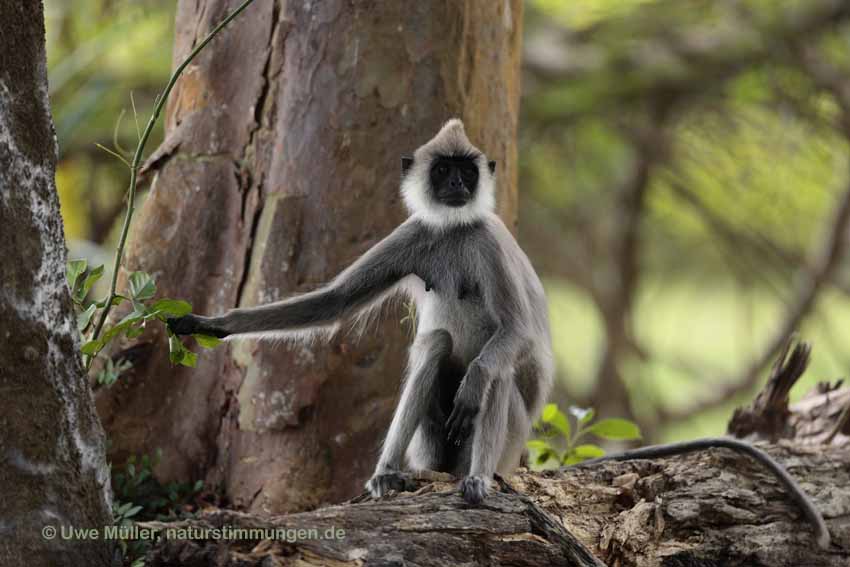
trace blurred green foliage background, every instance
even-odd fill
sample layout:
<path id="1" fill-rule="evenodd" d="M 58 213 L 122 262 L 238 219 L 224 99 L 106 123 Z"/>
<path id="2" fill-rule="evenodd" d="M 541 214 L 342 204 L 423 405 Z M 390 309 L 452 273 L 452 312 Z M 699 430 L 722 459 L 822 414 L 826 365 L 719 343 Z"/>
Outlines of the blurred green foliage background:
<path id="1" fill-rule="evenodd" d="M 634 418 L 652 441 L 721 433 L 733 407 L 749 400 L 768 375 L 759 367 L 756 381 L 747 379 L 749 363 L 761 356 L 821 264 L 842 196 L 848 191 L 848 131 L 837 95 L 813 72 L 811 58 L 828 66 L 839 83 L 848 75 L 848 31 L 841 14 L 821 17 L 822 1 L 716 0 L 532 0 L 526 4 L 524 76 L 520 141 L 520 240 L 547 283 L 561 381 L 556 400 L 563 405 L 593 405 L 601 415 Z M 94 144 L 132 150 L 137 136 L 130 94 L 143 124 L 170 71 L 175 4 L 165 0 L 46 0 L 50 90 L 61 152 L 57 179 L 71 255 L 85 255 L 98 264 L 108 260 L 128 181 L 126 167 Z M 798 399 L 818 381 L 842 377 L 850 361 L 850 276 L 842 245 L 837 263 L 816 287 L 816 298 L 797 327 L 801 337 L 814 343 L 812 367 L 791 395 Z M 148 147 L 155 148 L 162 136 L 160 125 Z M 721 384 L 730 388 L 717 397 Z"/>

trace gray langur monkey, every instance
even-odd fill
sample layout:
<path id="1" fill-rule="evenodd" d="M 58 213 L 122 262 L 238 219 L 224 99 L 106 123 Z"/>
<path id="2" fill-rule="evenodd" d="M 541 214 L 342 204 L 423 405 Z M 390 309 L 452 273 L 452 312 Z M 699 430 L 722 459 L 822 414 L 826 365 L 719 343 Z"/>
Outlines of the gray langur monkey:
<path id="1" fill-rule="evenodd" d="M 324 287 L 312 292 L 259 307 L 233 309 L 221 317 L 187 316 L 167 322 L 176 335 L 199 333 L 217 336 L 292 337 L 335 332 L 342 321 L 379 307 L 384 301 L 401 292 L 416 302 L 417 324 L 402 392 L 375 470 L 366 487 L 376 497 L 412 486 L 403 469 L 443 471 L 462 477 L 460 492 L 469 503 L 480 503 L 487 495 L 495 473 L 506 475 L 519 465 L 531 428 L 552 388 L 554 369 L 546 301 L 542 286 L 526 255 L 494 211 L 495 164 L 468 140 L 461 120 L 452 119 L 411 157 L 403 157 L 401 192 L 411 216 Z M 742 441 L 721 438 L 647 447 L 578 464 L 585 467 L 601 461 L 664 457 L 721 446 L 750 455 L 771 470 L 793 497 L 815 529 L 820 546 L 828 547 L 830 538 L 821 514 L 789 474 L 769 455 Z"/>
<path id="2" fill-rule="evenodd" d="M 410 348 L 406 379 L 376 467 L 366 486 L 374 497 L 409 486 L 404 466 L 414 470 L 436 470 L 463 477 L 459 490 L 466 501 L 479 504 L 487 495 L 494 473 L 508 474 L 519 465 L 533 423 L 549 394 L 553 381 L 554 369 L 546 301 L 540 280 L 517 242 L 495 212 L 495 164 L 470 142 L 460 119 L 449 120 L 434 138 L 402 160 L 402 196 L 411 216 L 324 287 L 290 299 L 258 307 L 234 309 L 219 317 L 188 316 L 168 322 L 175 334 L 203 333 L 218 336 L 283 336 L 337 330 L 340 321 L 372 308 L 397 293 L 404 293 L 415 302 L 417 317 L 416 336 Z"/>

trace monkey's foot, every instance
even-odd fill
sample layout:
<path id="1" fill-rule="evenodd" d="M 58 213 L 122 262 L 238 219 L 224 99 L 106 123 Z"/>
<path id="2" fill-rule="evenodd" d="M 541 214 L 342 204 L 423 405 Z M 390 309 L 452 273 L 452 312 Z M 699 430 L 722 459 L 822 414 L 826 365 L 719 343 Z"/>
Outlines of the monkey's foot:
<path id="1" fill-rule="evenodd" d="M 489 480 L 480 476 L 467 476 L 460 482 L 460 491 L 462 496 L 467 503 L 475 505 L 480 504 L 489 495 Z"/>
<path id="2" fill-rule="evenodd" d="M 400 492 L 412 491 L 416 489 L 416 484 L 409 475 L 398 471 L 375 475 L 367 482 L 366 487 L 373 497 L 380 498 L 392 490 Z"/>

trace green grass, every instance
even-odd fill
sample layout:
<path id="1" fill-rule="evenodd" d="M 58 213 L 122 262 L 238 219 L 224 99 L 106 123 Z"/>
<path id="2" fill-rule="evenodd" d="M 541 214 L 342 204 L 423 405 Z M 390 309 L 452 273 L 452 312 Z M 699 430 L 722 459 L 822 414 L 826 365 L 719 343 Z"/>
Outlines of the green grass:
<path id="1" fill-rule="evenodd" d="M 681 407 L 710 394 L 713 388 L 738 376 L 775 331 L 786 307 L 771 293 L 740 289 L 728 283 L 681 281 L 653 281 L 644 285 L 639 295 L 635 316 L 635 332 L 640 341 L 653 355 L 647 363 L 633 358 L 624 368 L 629 390 L 643 392 L 639 399 L 633 398 L 634 408 L 639 415 L 649 409 L 648 404 L 659 404 L 672 408 Z M 553 336 L 558 367 L 571 392 L 580 395 L 589 392 L 604 339 L 599 316 L 586 294 L 569 285 L 547 281 Z M 819 381 L 832 381 L 843 376 L 850 360 L 850 300 L 838 292 L 827 292 L 822 295 L 816 312 L 807 319 L 800 330 L 800 338 L 813 344 L 812 360 L 808 371 L 791 392 L 792 402 L 800 398 Z M 732 409 L 751 400 L 758 388 L 718 409 L 697 414 L 692 418 L 661 430 L 662 441 L 722 434 Z M 685 359 L 692 371 L 664 361 Z M 758 384 L 759 389 L 768 376 L 766 370 Z"/>

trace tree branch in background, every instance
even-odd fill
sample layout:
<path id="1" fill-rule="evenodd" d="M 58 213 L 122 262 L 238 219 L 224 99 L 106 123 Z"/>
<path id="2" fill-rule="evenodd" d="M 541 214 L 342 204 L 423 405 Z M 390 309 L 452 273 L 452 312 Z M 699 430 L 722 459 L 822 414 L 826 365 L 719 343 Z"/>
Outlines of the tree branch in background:
<path id="1" fill-rule="evenodd" d="M 693 404 L 674 410 L 659 409 L 661 419 L 675 421 L 689 418 L 697 412 L 701 412 L 719 407 L 743 392 L 753 388 L 758 381 L 760 373 L 781 350 L 790 336 L 795 332 L 804 318 L 814 306 L 819 292 L 831 279 L 846 248 L 845 243 L 848 227 L 850 223 L 850 181 L 839 197 L 835 215 L 824 240 L 818 260 L 809 268 L 805 268 L 799 278 L 798 291 L 777 332 L 762 351 L 739 377 L 716 389 L 716 393 L 710 397 L 698 400 Z"/>
<path id="2" fill-rule="evenodd" d="M 650 111 L 647 124 L 632 131 L 631 136 L 636 158 L 632 171 L 619 193 L 619 203 L 614 211 L 618 217 L 613 229 L 616 233 L 612 247 L 614 264 L 611 275 L 605 279 L 606 285 L 594 298 L 603 321 L 605 334 L 605 347 L 596 375 L 593 392 L 591 396 L 592 404 L 601 415 L 614 415 L 634 417 L 620 369 L 623 358 L 631 351 L 631 335 L 630 322 L 640 274 L 639 261 L 641 242 L 641 227 L 645 214 L 652 169 L 667 153 L 667 136 L 664 128 L 672 106 L 672 100 L 665 100 Z"/>
<path id="3" fill-rule="evenodd" d="M 738 14 L 731 13 L 722 21 L 692 26 L 688 29 L 643 38 L 643 42 L 630 41 L 628 48 L 612 54 L 599 48 L 594 35 L 607 29 L 595 29 L 586 39 L 567 32 L 550 32 L 545 42 L 529 43 L 524 59 L 524 65 L 531 75 L 548 86 L 575 85 L 598 85 L 591 96 L 582 97 L 582 104 L 568 107 L 547 105 L 539 111 L 549 119 L 566 118 L 610 108 L 619 108 L 625 104 L 675 93 L 680 96 L 697 97 L 713 92 L 731 78 L 764 62 L 774 60 L 786 45 L 808 40 L 819 32 L 850 20 L 850 3 L 838 0 L 811 0 L 781 11 L 761 28 Z M 627 37 L 638 35 L 640 30 L 628 30 Z"/>
<path id="4" fill-rule="evenodd" d="M 713 233 L 728 244 L 731 252 L 728 256 L 729 261 L 737 263 L 748 275 L 753 276 L 779 293 L 779 289 L 775 280 L 775 274 L 765 272 L 764 267 L 757 267 L 747 261 L 746 255 L 742 253 L 742 248 L 758 255 L 759 259 L 768 262 L 778 274 L 786 273 L 789 266 L 805 264 L 806 259 L 799 254 L 783 248 L 775 242 L 757 233 L 744 231 L 733 226 L 720 215 L 708 206 L 692 191 L 683 183 L 672 177 L 666 180 L 675 197 L 693 210 Z"/>
<path id="5" fill-rule="evenodd" d="M 833 219 L 824 238 L 822 248 L 816 261 L 809 267 L 805 267 L 798 280 L 798 290 L 777 332 L 762 351 L 739 378 L 729 382 L 712 396 L 674 411 L 661 410 L 662 419 L 675 420 L 687 419 L 697 411 L 703 411 L 721 406 L 741 393 L 750 389 L 758 382 L 760 373 L 781 350 L 806 316 L 815 306 L 819 291 L 830 282 L 846 250 L 846 241 L 850 219 L 850 181 L 838 198 Z M 792 45 L 801 65 L 818 86 L 828 91 L 833 97 L 841 112 L 841 125 L 845 136 L 850 140 L 850 81 L 840 72 L 829 65 L 823 57 L 818 55 L 812 48 Z"/>

